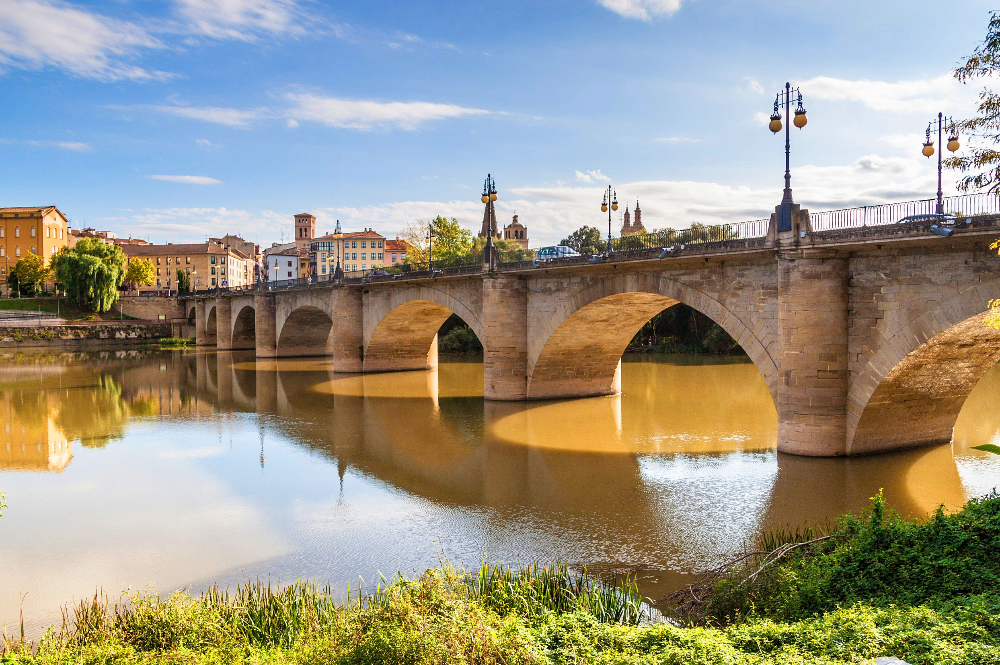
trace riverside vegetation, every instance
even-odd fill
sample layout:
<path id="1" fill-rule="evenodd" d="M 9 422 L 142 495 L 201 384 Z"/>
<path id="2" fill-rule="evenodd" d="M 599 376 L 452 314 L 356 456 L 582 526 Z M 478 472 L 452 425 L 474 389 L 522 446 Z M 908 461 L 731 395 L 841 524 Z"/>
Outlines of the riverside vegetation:
<path id="1" fill-rule="evenodd" d="M 647 613 L 632 577 L 605 584 L 562 566 L 510 568 L 484 565 L 472 574 L 444 565 L 412 579 L 381 580 L 373 591 L 337 602 L 330 590 L 304 582 L 278 588 L 258 582 L 245 584 L 232 595 L 212 588 L 196 598 L 179 593 L 165 599 L 138 594 L 116 604 L 97 596 L 66 610 L 63 628 L 49 632 L 33 650 L 7 637 L 1 662 L 28 664 L 95 663 L 701 663 L 861 663 L 889 654 L 915 664 L 1000 664 L 1000 498 L 994 493 L 949 516 L 940 510 L 925 521 L 905 521 L 876 497 L 866 514 L 842 518 L 829 528 L 766 533 L 740 560 L 708 574 L 661 605 L 664 615 Z"/>

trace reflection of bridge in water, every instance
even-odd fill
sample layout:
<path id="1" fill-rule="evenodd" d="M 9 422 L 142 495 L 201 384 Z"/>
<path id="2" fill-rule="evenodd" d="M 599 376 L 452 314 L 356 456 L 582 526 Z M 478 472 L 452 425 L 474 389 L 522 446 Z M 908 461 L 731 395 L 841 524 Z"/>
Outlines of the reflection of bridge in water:
<path id="1" fill-rule="evenodd" d="M 954 508 L 967 500 L 950 445 L 857 459 L 822 459 L 774 454 L 775 415 L 759 408 L 767 402 L 767 390 L 749 364 L 734 365 L 737 380 L 749 384 L 744 394 L 733 394 L 731 381 L 686 396 L 710 406 L 715 421 L 701 426 L 710 434 L 680 439 L 668 431 L 656 441 L 638 441 L 637 431 L 657 432 L 656 426 L 635 422 L 656 417 L 674 397 L 653 392 L 641 399 L 608 396 L 573 402 L 512 403 L 483 401 L 477 383 L 480 365 L 447 364 L 435 372 L 341 376 L 324 360 L 254 360 L 252 355 L 220 352 L 183 357 L 185 381 L 194 378 L 198 397 L 223 412 L 252 412 L 262 416 L 261 425 L 329 459 L 342 477 L 351 468 L 415 496 L 461 510 L 486 511 L 497 534 L 519 525 L 559 544 L 553 557 L 571 559 L 575 551 L 601 552 L 601 561 L 587 563 L 600 570 L 631 568 L 645 574 L 651 592 L 674 587 L 681 579 L 663 569 L 666 561 L 679 570 L 697 570 L 716 562 L 761 528 L 831 520 L 845 512 L 862 510 L 881 487 L 892 504 L 906 516 L 924 515 L 942 503 Z M 699 431 L 691 422 L 681 422 L 677 431 Z M 717 409 L 725 392 L 732 410 Z M 722 432 L 739 435 L 713 439 Z"/>
<path id="2" fill-rule="evenodd" d="M 286 290 L 187 296 L 180 302 L 194 324 L 197 341 L 224 349 L 253 349 L 257 357 L 328 356 L 333 371 L 369 373 L 433 369 L 437 364 L 437 331 L 450 314 L 459 314 L 484 345 L 483 395 L 492 402 L 608 395 L 620 392 L 621 355 L 637 331 L 656 313 L 682 302 L 709 316 L 740 343 L 764 380 L 778 413 L 778 450 L 812 456 L 854 455 L 949 442 L 961 406 L 982 375 L 1000 359 L 1000 332 L 982 327 L 985 303 L 1000 296 L 1000 260 L 987 246 L 1000 230 L 997 215 L 964 219 L 951 237 L 944 238 L 917 224 L 884 224 L 880 208 L 811 217 L 798 210 L 790 231 L 777 232 L 774 219 L 763 238 L 722 240 L 624 252 L 602 260 L 523 264 L 365 283 L 322 283 Z"/>

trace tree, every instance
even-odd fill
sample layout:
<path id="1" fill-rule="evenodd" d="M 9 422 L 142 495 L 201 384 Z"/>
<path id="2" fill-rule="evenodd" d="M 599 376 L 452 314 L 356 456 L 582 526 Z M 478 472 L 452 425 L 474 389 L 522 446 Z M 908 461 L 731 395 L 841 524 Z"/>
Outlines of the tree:
<path id="1" fill-rule="evenodd" d="M 967 141 L 967 156 L 953 156 L 946 161 L 947 166 L 968 174 L 959 179 L 958 188 L 962 191 L 973 189 L 996 193 L 1000 188 L 1000 152 L 995 148 L 1000 141 L 1000 95 L 984 87 L 979 96 L 978 116 L 959 122 L 957 127 L 969 137 L 979 140 Z M 953 73 L 954 77 L 964 84 L 981 79 L 990 79 L 1000 71 L 1000 11 L 992 11 L 985 40 L 974 51 Z"/>
<path id="2" fill-rule="evenodd" d="M 132 259 L 128 264 L 124 279 L 124 284 L 128 286 L 129 290 L 143 285 L 148 286 L 153 284 L 155 272 L 152 262 L 148 259 Z"/>
<path id="3" fill-rule="evenodd" d="M 190 274 L 183 269 L 177 268 L 177 288 L 179 293 L 185 293 L 190 292 L 191 288 Z"/>
<path id="4" fill-rule="evenodd" d="M 461 227 L 456 218 L 448 219 L 439 215 L 435 219 L 428 221 L 419 220 L 406 225 L 401 239 L 408 243 L 411 247 L 406 256 L 406 264 L 427 264 L 429 257 L 429 243 L 427 239 L 427 231 L 433 228 L 433 256 L 435 263 L 439 262 L 445 263 L 473 253 L 473 239 L 471 231 Z"/>
<path id="5" fill-rule="evenodd" d="M 52 268 L 58 281 L 63 285 L 69 298 L 82 308 L 101 313 L 108 311 L 118 299 L 118 292 L 124 280 L 126 271 L 126 257 L 119 246 L 104 244 L 101 240 L 93 238 L 81 238 L 73 248 L 63 247 L 52 260 Z"/>
<path id="6" fill-rule="evenodd" d="M 19 259 L 11 271 L 16 278 L 20 291 L 25 292 L 37 292 L 44 281 L 50 277 L 50 270 L 45 264 L 45 259 L 33 253 L 29 253 Z"/>
<path id="7" fill-rule="evenodd" d="M 602 238 L 600 230 L 594 227 L 585 225 L 573 232 L 567 237 L 560 241 L 560 245 L 568 246 L 582 254 L 599 254 L 603 252 L 606 246 Z"/>

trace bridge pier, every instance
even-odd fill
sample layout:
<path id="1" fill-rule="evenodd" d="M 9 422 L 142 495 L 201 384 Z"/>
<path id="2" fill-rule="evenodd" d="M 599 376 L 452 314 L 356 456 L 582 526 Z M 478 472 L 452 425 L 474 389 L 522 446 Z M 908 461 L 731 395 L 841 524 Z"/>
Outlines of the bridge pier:
<path id="1" fill-rule="evenodd" d="M 216 345 L 219 350 L 230 350 L 233 348 L 232 339 L 233 328 L 232 323 L 232 299 L 227 297 L 224 297 L 216 299 L 216 322 L 217 328 Z"/>
<path id="2" fill-rule="evenodd" d="M 815 456 L 837 456 L 846 454 L 846 413 L 849 382 L 848 359 L 848 260 L 831 251 L 803 250 L 784 254 L 779 258 L 778 320 L 780 332 L 780 376 L 777 399 L 778 423 L 778 450 L 786 453 Z"/>
<path id="3" fill-rule="evenodd" d="M 255 328 L 255 349 L 257 358 L 273 358 L 277 356 L 277 336 L 276 332 L 277 320 L 276 305 L 274 296 L 268 295 L 254 295 Z"/>
<path id="4" fill-rule="evenodd" d="M 362 290 L 357 289 L 339 288 L 333 290 L 332 317 L 333 321 L 332 340 L 332 355 L 334 372 L 343 373 L 361 373 L 364 369 L 363 308 Z"/>
<path id="5" fill-rule="evenodd" d="M 510 401 L 527 399 L 527 359 L 528 353 L 527 324 L 527 282 L 522 278 L 507 276 L 491 276 L 483 279 L 483 313 L 485 337 L 481 342 L 484 348 L 484 395 L 486 400 Z"/>
<path id="6" fill-rule="evenodd" d="M 196 318 L 195 319 L 195 341 L 197 346 L 207 345 L 207 334 L 206 327 L 207 323 L 206 302 L 202 299 L 198 299 L 195 303 Z"/>

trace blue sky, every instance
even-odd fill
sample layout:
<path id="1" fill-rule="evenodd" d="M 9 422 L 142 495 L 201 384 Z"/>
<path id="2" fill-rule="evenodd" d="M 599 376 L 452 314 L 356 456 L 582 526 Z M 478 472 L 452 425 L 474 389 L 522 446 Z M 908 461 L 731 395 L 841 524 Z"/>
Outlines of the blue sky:
<path id="1" fill-rule="evenodd" d="M 326 2 L 319 0 L 0 0 L 0 205 L 59 205 L 76 227 L 91 226 L 159 241 L 194 241 L 231 231 L 266 245 L 291 235 L 293 213 L 311 211 L 323 233 L 339 218 L 346 229 L 372 227 L 392 237 L 410 221 L 446 214 L 477 230 L 481 221 L 480 189 L 487 171 L 498 179 L 500 216 L 507 220 L 516 209 L 535 246 L 556 241 L 582 224 L 601 225 L 601 188 L 611 182 L 622 204 L 640 199 L 647 229 L 764 217 L 781 198 L 784 145 L 765 128 L 775 93 L 787 79 L 801 86 L 811 122 L 793 135 L 793 186 L 797 201 L 812 210 L 930 197 L 936 189 L 934 163 L 919 155 L 925 125 L 939 110 L 961 117 L 971 113 L 978 89 L 955 84 L 948 72 L 983 38 L 991 4 L 969 0 L 947 6 L 922 1 L 577 0 L 483 3 Z"/>

